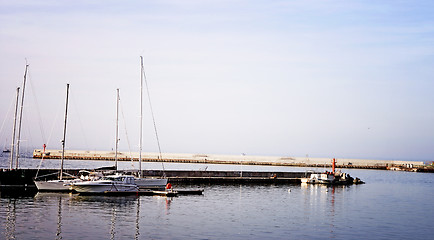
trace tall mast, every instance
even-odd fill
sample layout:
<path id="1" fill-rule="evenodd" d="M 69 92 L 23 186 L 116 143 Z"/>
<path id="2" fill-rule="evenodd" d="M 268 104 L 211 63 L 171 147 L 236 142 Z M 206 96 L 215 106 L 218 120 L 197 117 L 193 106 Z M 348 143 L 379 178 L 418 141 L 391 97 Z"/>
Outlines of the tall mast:
<path id="1" fill-rule="evenodd" d="M 18 168 L 19 162 L 19 155 L 21 136 L 21 130 L 23 114 L 23 109 L 25 90 L 26 82 L 28 69 L 29 65 L 27 63 L 26 65 L 25 72 L 24 76 L 23 85 L 21 102 L 20 109 L 20 116 L 19 120 L 17 144 L 16 159 L 16 166 L 14 167 Z"/>
<path id="2" fill-rule="evenodd" d="M 16 99 L 15 108 L 14 121 L 13 126 L 12 141 L 10 157 L 10 170 L 14 169 L 13 168 L 13 160 L 14 156 L 15 140 L 16 124 L 18 108 L 19 97 L 19 93 L 20 87 L 17 87 Z"/>
<path id="3" fill-rule="evenodd" d="M 61 161 L 60 176 L 60 180 L 62 180 L 63 176 L 63 164 L 64 160 L 65 144 L 66 133 L 67 119 L 68 102 L 69 94 L 69 84 L 67 84 L 66 101 L 65 113 L 64 124 L 63 139 L 61 143 L 62 143 L 62 150 Z"/>
<path id="4" fill-rule="evenodd" d="M 116 107 L 116 131 L 115 138 L 116 136 L 115 145 L 115 169 L 117 172 L 118 166 L 118 156 L 117 158 L 118 150 L 118 144 L 119 140 L 118 133 L 118 126 L 119 108 L 119 99 L 120 101 L 119 92 L 119 87 L 117 90 Z"/>
<path id="5" fill-rule="evenodd" d="M 142 177 L 141 157 L 142 145 L 142 125 L 143 119 L 142 121 L 143 115 L 143 75 L 144 69 L 143 62 L 143 58 L 144 57 L 140 56 L 141 62 L 141 73 L 140 80 L 141 78 L 140 89 L 140 131 L 139 150 L 139 177 Z"/>

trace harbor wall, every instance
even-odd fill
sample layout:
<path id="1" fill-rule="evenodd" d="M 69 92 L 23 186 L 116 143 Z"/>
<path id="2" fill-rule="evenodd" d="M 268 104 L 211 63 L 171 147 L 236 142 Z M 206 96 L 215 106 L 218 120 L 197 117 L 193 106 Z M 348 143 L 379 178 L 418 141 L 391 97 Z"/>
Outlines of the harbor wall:
<path id="1" fill-rule="evenodd" d="M 261 156 L 239 155 L 226 155 L 204 154 L 172 153 L 162 153 L 160 157 L 159 153 L 144 152 L 141 157 L 143 162 L 166 162 L 189 163 L 221 164 L 254 165 L 292 166 L 309 167 L 331 167 L 331 158 L 290 157 L 286 156 Z M 416 168 L 424 166 L 424 161 L 418 161 L 382 160 L 350 159 L 336 158 L 336 166 L 340 168 L 356 168 L 379 169 L 389 169 L 395 167 L 412 168 Z M 115 151 L 93 151 L 71 150 L 65 150 L 65 159 L 92 160 L 115 160 Z M 33 153 L 33 158 L 41 158 L 52 159 L 60 158 L 62 150 L 46 150 L 44 155 L 42 149 L 35 149 Z M 139 153 L 118 152 L 117 156 L 119 161 L 138 161 L 139 157 Z"/>
<path id="2" fill-rule="evenodd" d="M 300 183 L 301 178 L 310 176 L 311 172 L 257 172 L 223 171 L 201 171 L 179 170 L 171 170 L 167 171 L 157 170 L 143 170 L 142 172 L 143 176 L 150 177 L 163 177 L 167 178 L 169 182 L 180 184 L 194 183 L 198 184 L 241 183 L 260 183 L 264 184 L 275 183 Z M 37 174 L 39 180 L 47 181 L 48 180 L 58 179 L 59 175 L 59 169 L 16 169 L 12 170 L 4 169 L 0 169 L 0 190 L 3 188 L 35 188 L 34 179 Z M 64 171 L 64 178 L 70 178 L 67 176 L 80 176 L 80 169 L 68 169 Z M 133 170 L 131 171 L 121 171 L 125 174 L 138 175 L 138 170 Z M 114 174 L 115 170 L 103 170 L 104 174 Z M 94 171 L 89 169 L 88 169 L 88 171 Z"/>

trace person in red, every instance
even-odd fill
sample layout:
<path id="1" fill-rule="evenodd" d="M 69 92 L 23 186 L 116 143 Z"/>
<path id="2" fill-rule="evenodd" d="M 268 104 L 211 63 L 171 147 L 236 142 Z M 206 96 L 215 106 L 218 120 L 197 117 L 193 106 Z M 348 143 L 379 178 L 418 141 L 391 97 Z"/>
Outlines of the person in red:
<path id="1" fill-rule="evenodd" d="M 172 187 L 171 183 L 167 183 L 166 187 L 166 191 L 172 191 Z"/>

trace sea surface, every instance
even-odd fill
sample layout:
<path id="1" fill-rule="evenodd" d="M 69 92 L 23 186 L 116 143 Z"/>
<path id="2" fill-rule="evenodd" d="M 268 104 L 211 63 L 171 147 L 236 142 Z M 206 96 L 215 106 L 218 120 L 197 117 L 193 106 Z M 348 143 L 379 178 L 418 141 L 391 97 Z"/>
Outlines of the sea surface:
<path id="1" fill-rule="evenodd" d="M 269 184 L 255 185 L 236 184 L 232 185 L 179 185 L 174 187 L 178 189 L 204 189 L 204 194 L 199 196 L 189 195 L 170 198 L 154 196 L 81 196 L 77 194 L 57 193 L 43 193 L 17 194 L 0 191 L 0 239 L 434 239 L 434 173 L 398 172 L 391 171 L 342 169 L 352 176 L 361 178 L 367 184 L 347 186 L 334 186 L 290 184 L 278 185 Z M 185 169 L 253 171 L 291 171 L 324 170 L 310 168 L 225 165 L 143 163 L 142 169 Z M 65 164 L 66 168 L 82 168 L 114 165 L 109 161 L 89 161 L 67 160 Z M 24 158 L 20 162 L 20 168 L 36 168 L 41 163 L 39 159 Z M 43 160 L 41 168 L 58 168 L 59 160 Z M 0 160 L 0 168 L 7 168 L 10 160 L 4 155 Z M 120 167 L 126 169 L 138 166 L 129 162 L 121 162 Z"/>

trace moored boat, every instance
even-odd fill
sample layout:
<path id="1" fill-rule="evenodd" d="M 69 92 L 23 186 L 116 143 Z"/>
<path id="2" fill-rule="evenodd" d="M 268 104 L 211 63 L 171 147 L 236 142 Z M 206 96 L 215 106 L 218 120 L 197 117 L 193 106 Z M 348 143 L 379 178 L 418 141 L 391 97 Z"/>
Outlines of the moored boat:
<path id="1" fill-rule="evenodd" d="M 71 185 L 72 183 L 82 181 L 78 179 L 69 180 L 65 180 L 55 179 L 57 180 L 41 181 L 34 181 L 38 191 L 49 191 L 64 192 L 71 191 Z"/>
<path id="2" fill-rule="evenodd" d="M 115 175 L 111 175 L 103 177 L 99 180 L 91 181 L 83 181 L 74 183 L 71 185 L 71 189 L 81 194 L 102 194 L 106 192 L 129 192 L 138 191 L 139 189 L 135 181 L 134 176 L 117 174 Z"/>
<path id="3" fill-rule="evenodd" d="M 310 177 L 303 178 L 301 179 L 301 183 L 315 184 L 332 184 L 337 185 L 358 184 L 363 184 L 364 182 L 357 178 L 356 179 L 352 178 L 349 174 L 338 171 L 335 171 L 336 164 L 336 160 L 334 158 L 332 161 L 332 172 L 327 171 L 323 173 L 312 173 L 311 172 Z"/>
<path id="4" fill-rule="evenodd" d="M 140 126 L 139 130 L 140 134 L 139 145 L 139 165 L 138 178 L 135 179 L 136 183 L 140 189 L 148 189 L 159 190 L 164 189 L 168 181 L 166 177 L 161 178 L 149 177 L 144 177 L 142 170 L 142 139 L 143 131 L 142 127 L 143 121 L 143 80 L 145 80 L 148 94 L 148 98 L 150 106 L 156 138 L 158 144 L 159 154 L 160 159 L 162 159 L 161 150 L 158 137 L 156 125 L 151 103 L 148 86 L 146 79 L 143 63 L 143 57 L 141 56 L 141 65 L 140 88 Z M 163 168 L 164 173 L 164 166 L 162 162 Z"/>
<path id="5" fill-rule="evenodd" d="M 148 177 L 145 177 L 141 178 L 135 178 L 135 182 L 137 186 L 141 189 L 145 189 L 162 190 L 166 187 L 168 181 L 167 178 L 160 178 Z"/>
<path id="6" fill-rule="evenodd" d="M 302 183 L 319 184 L 331 184 L 335 182 L 335 175 L 328 172 L 324 172 L 326 173 L 312 173 L 309 178 L 302 178 L 301 181 Z"/>
<path id="7" fill-rule="evenodd" d="M 67 117 L 68 110 L 69 88 L 69 84 L 67 84 L 66 95 L 65 116 L 64 120 L 63 139 L 61 142 L 62 144 L 62 154 L 61 159 L 60 174 L 59 179 L 47 181 L 37 180 L 39 176 L 36 176 L 34 181 L 38 191 L 70 191 L 70 185 L 73 181 L 77 181 L 75 179 L 71 180 L 64 180 L 63 177 L 63 164 L 64 160 L 65 144 L 66 135 Z M 44 154 L 46 145 L 44 143 Z M 42 163 L 43 158 L 40 162 Z"/>

